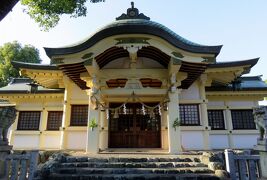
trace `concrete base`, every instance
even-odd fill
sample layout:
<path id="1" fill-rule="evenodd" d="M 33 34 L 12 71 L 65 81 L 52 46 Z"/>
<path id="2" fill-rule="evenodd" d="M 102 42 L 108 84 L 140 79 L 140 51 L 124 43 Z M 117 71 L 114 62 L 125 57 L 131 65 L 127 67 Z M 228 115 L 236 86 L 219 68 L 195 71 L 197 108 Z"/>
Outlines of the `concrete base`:
<path id="1" fill-rule="evenodd" d="M 90 128 L 88 128 L 87 133 L 87 139 L 86 152 L 89 153 L 95 154 L 99 153 L 99 146 L 98 142 L 99 134 L 99 130 L 98 128 L 94 128 L 93 130 Z"/>
<path id="2" fill-rule="evenodd" d="M 258 137 L 257 141 L 257 145 L 255 149 L 261 151 L 266 151 L 267 153 L 267 139 L 259 139 Z"/>
<path id="3" fill-rule="evenodd" d="M 6 145 L 0 145 L 0 178 L 3 177 L 5 172 L 4 173 L 5 169 L 4 167 L 5 161 L 5 159 L 7 155 L 9 155 L 12 148 L 12 146 Z"/>

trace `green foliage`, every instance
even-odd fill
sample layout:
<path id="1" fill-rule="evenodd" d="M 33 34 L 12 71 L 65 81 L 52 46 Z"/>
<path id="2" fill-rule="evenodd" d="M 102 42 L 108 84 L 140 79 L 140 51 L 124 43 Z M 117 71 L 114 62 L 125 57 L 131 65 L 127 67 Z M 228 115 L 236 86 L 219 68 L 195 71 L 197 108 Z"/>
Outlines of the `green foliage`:
<path id="1" fill-rule="evenodd" d="M 180 122 L 179 118 L 176 118 L 174 121 L 172 126 L 175 130 L 176 132 L 176 128 L 180 126 L 181 124 L 181 120 Z"/>
<path id="2" fill-rule="evenodd" d="M 76 18 L 82 16 L 86 16 L 87 12 L 87 8 L 86 8 L 85 4 L 87 0 L 21 0 L 21 4 L 26 6 L 28 8 L 23 11 L 25 11 L 29 14 L 31 18 L 35 20 L 43 30 L 47 31 L 51 28 L 55 27 L 58 23 L 61 15 L 66 14 Z M 90 2 L 95 3 L 102 2 L 106 0 L 90 0 Z"/>
<path id="3" fill-rule="evenodd" d="M 93 129 L 92 130 L 97 127 L 98 127 L 98 125 L 95 118 L 92 118 L 89 122 L 89 127 Z"/>
<path id="4" fill-rule="evenodd" d="M 15 41 L 11 43 L 7 43 L 0 47 L 0 87 L 7 85 L 10 80 L 11 77 L 19 77 L 19 71 L 12 66 L 11 61 L 17 61 L 31 63 L 40 63 L 41 61 L 40 57 L 39 56 L 39 50 L 34 47 L 30 45 L 25 45 L 24 47 L 16 41 Z"/>

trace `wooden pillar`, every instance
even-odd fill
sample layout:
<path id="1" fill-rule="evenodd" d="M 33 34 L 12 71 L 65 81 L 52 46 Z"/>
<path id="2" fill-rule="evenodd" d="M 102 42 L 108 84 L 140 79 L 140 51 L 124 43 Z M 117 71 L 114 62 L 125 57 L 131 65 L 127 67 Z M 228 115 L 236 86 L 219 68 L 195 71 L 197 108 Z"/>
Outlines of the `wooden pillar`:
<path id="1" fill-rule="evenodd" d="M 60 149 L 62 150 L 67 148 L 67 140 L 66 127 L 68 127 L 70 125 L 71 107 L 70 102 L 72 90 L 72 84 L 68 78 L 65 78 L 64 80 L 65 86 L 64 99 L 63 110 L 62 123 L 60 130 Z"/>
<path id="2" fill-rule="evenodd" d="M 226 124 L 226 128 L 228 131 L 228 140 L 229 148 L 232 149 L 234 148 L 233 138 L 232 136 L 233 126 L 232 121 L 231 110 L 229 109 L 229 105 L 228 101 L 225 101 L 226 111 L 225 109 Z"/>
<path id="3" fill-rule="evenodd" d="M 203 140 L 204 144 L 203 146 L 204 150 L 210 150 L 209 134 L 210 128 L 208 122 L 208 118 L 207 105 L 208 99 L 207 101 L 206 96 L 205 85 L 207 80 L 207 76 L 206 74 L 202 74 L 200 78 L 199 88 L 200 98 L 202 102 L 200 104 L 200 113 L 201 117 L 202 125 L 204 127 L 203 136 Z"/>
<path id="4" fill-rule="evenodd" d="M 109 137 L 106 137 L 106 133 L 105 124 L 106 118 L 105 113 L 107 112 L 103 111 L 100 111 L 100 121 L 99 126 L 100 130 L 99 139 L 99 147 L 102 151 L 103 150 L 107 148 L 107 138 Z"/>
<path id="5" fill-rule="evenodd" d="M 91 121 L 95 120 L 97 124 L 100 122 L 99 119 L 100 117 L 99 108 L 97 108 L 97 106 L 96 99 L 93 98 L 95 98 L 99 99 L 99 96 L 95 94 L 96 95 L 92 96 L 94 91 L 90 90 L 88 92 L 89 97 L 88 108 L 88 118 L 87 133 L 86 152 L 89 153 L 98 153 L 99 151 L 99 126 L 93 129 L 89 127 L 90 121 Z"/>
<path id="6" fill-rule="evenodd" d="M 44 131 L 46 130 L 47 124 L 48 112 L 45 108 L 44 106 L 42 113 L 40 123 L 40 132 L 39 147 L 41 149 L 45 149 L 45 138 Z"/>
<path id="7" fill-rule="evenodd" d="M 168 113 L 167 117 L 168 125 L 168 131 L 169 149 L 169 153 L 172 154 L 176 154 L 182 151 L 181 144 L 181 132 L 180 127 L 176 127 L 176 131 L 173 127 L 173 124 L 174 122 L 177 118 L 180 119 L 179 116 L 179 90 L 177 89 L 169 93 L 169 97 L 170 101 L 168 104 Z"/>

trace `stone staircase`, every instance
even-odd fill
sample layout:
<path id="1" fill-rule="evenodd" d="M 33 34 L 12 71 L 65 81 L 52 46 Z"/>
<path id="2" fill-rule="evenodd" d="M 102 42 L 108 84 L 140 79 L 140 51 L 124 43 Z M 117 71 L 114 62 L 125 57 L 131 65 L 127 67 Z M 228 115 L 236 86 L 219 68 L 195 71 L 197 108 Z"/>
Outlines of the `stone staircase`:
<path id="1" fill-rule="evenodd" d="M 120 180 L 147 179 L 151 180 L 164 179 L 170 180 L 174 179 L 189 180 L 220 179 L 214 175 L 214 171 L 210 170 L 206 165 L 200 162 L 200 157 L 196 155 L 192 156 L 181 155 L 173 156 L 164 155 L 156 156 L 151 156 L 113 156 L 79 157 L 58 155 L 43 165 L 42 168 L 37 171 L 35 180 L 47 179 L 52 180 L 111 180 Z"/>

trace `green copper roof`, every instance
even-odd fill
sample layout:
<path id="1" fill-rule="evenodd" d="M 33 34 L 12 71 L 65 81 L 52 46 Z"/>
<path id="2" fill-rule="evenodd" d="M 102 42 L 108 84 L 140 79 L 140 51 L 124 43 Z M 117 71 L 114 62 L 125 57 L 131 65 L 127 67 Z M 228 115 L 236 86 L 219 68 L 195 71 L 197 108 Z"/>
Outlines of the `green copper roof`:
<path id="1" fill-rule="evenodd" d="M 267 90 L 267 85 L 263 80 L 262 82 L 261 76 L 249 76 L 245 77 L 242 77 L 238 78 L 238 82 L 236 85 L 237 89 L 234 90 L 236 91 L 256 91 Z M 226 86 L 218 85 L 214 85 L 210 87 L 206 87 L 206 90 L 209 91 L 233 91 L 233 84 L 231 83 Z"/>
<path id="2" fill-rule="evenodd" d="M 213 54 L 216 56 L 218 55 L 222 47 L 221 45 L 217 46 L 210 46 L 198 44 L 188 40 L 180 36 L 165 26 L 159 23 L 150 20 L 150 18 L 141 13 L 139 14 L 139 10 L 134 7 L 132 3 L 132 8 L 127 9 L 127 14 L 123 14 L 115 21 L 111 23 L 96 31 L 93 35 L 89 37 L 85 40 L 74 44 L 67 47 L 55 48 L 45 48 L 46 53 L 50 58 L 55 55 L 73 54 L 82 51 L 91 47 L 95 44 L 103 39 L 114 35 L 137 34 L 144 34 L 156 36 L 161 38 L 165 40 L 174 46 L 181 49 L 194 53 Z"/>
<path id="3" fill-rule="evenodd" d="M 0 94 L 27 94 L 31 93 L 31 88 L 30 84 L 34 83 L 32 82 L 34 81 L 28 78 L 15 78 L 10 81 L 10 82 L 7 86 L 0 88 Z M 64 93 L 64 89 L 51 89 L 45 88 L 39 85 L 36 86 L 38 86 L 38 90 L 34 93 L 36 94 L 45 93 Z"/>
<path id="4" fill-rule="evenodd" d="M 59 70 L 59 68 L 55 65 L 42 64 L 32 63 L 28 63 L 15 61 L 11 61 L 11 63 L 15 68 L 19 69 L 23 68 L 28 69 L 45 70 Z"/>
<path id="5" fill-rule="evenodd" d="M 98 30 L 96 33 L 108 28 L 117 27 L 119 27 L 127 25 L 133 25 L 148 26 L 160 29 L 161 30 L 168 33 L 175 38 L 180 41 L 184 43 L 189 45 L 202 47 L 206 47 L 206 45 L 202 45 L 197 43 L 195 43 L 184 38 L 180 36 L 165 26 L 161 24 L 154 21 L 147 20 L 141 19 L 127 19 L 123 20 L 115 21 Z M 149 34 L 149 32 L 146 33 Z"/>
<path id="6" fill-rule="evenodd" d="M 246 60 L 235 61 L 219 62 L 211 63 L 207 66 L 210 68 L 224 68 L 229 67 L 244 66 L 249 66 L 250 68 L 257 64 L 257 63 L 259 59 L 260 58 L 255 58 Z"/>

